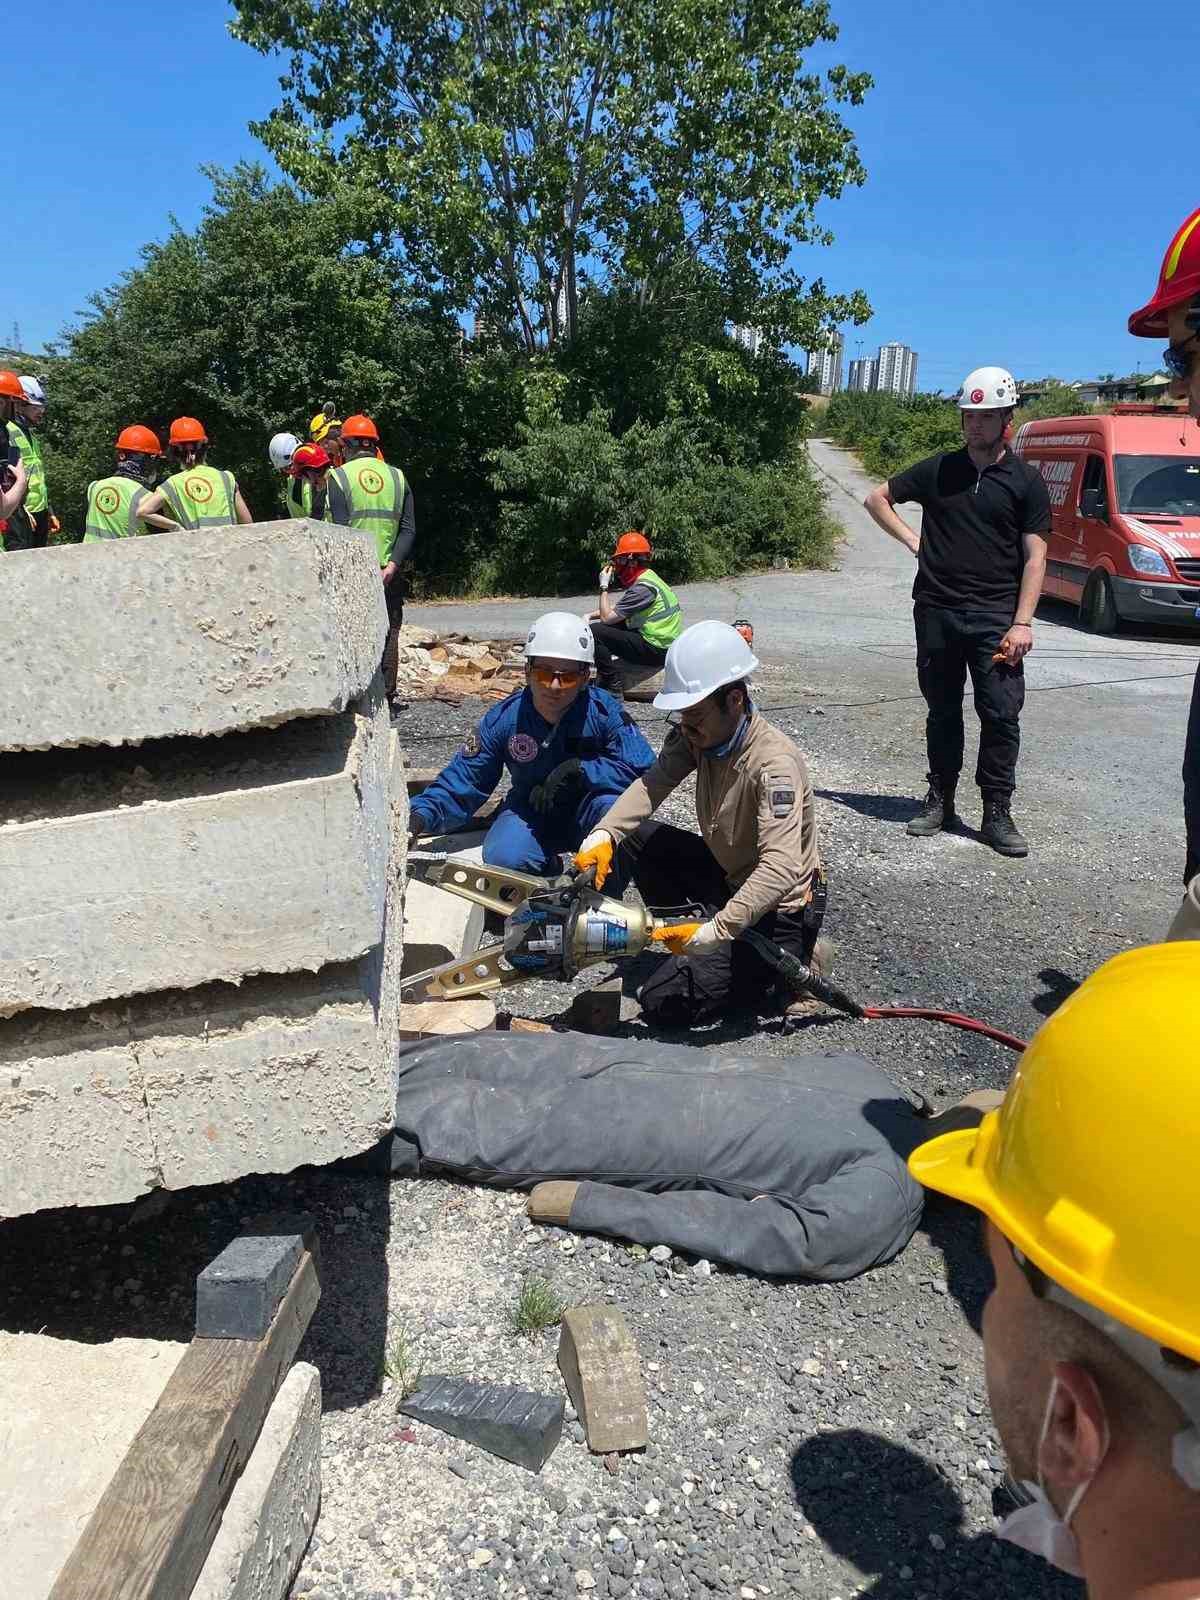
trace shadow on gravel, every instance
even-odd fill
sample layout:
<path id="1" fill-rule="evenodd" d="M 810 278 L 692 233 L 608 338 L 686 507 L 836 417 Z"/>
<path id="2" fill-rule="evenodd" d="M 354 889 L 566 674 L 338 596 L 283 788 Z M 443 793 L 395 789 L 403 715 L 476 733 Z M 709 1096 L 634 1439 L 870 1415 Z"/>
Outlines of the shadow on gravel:
<path id="1" fill-rule="evenodd" d="M 905 1446 L 860 1428 L 811 1435 L 796 1448 L 790 1467 L 797 1504 L 829 1548 L 873 1582 L 857 1591 L 873 1600 L 912 1600 L 914 1593 L 962 1596 L 1035 1595 L 1047 1600 L 1079 1600 L 1081 1585 L 988 1533 L 966 1533 L 966 1511 L 956 1489 L 930 1462 Z"/>
<path id="2" fill-rule="evenodd" d="M 1041 970 L 1037 975 L 1046 990 L 1043 994 L 1032 997 L 1030 1002 L 1034 1010 L 1043 1016 L 1049 1017 L 1080 985 L 1081 980 L 1071 977 L 1058 969 L 1049 967 Z"/>
<path id="3" fill-rule="evenodd" d="M 849 791 L 836 791 L 817 788 L 813 791 L 816 797 L 834 802 L 865 816 L 881 821 L 907 824 L 921 809 L 922 800 L 910 795 L 898 796 Z"/>
<path id="4" fill-rule="evenodd" d="M 339 1170 L 307 1168 L 289 1175 L 250 1176 L 229 1184 L 153 1193 L 131 1204 L 43 1211 L 0 1223 L 0 1328 L 12 1332 L 31 1332 L 91 1344 L 126 1337 L 189 1342 L 195 1331 L 195 1278 L 256 1215 L 272 1212 L 309 1212 L 316 1218 L 320 1252 L 321 1299 L 298 1355 L 321 1369 L 324 1410 L 360 1405 L 380 1390 L 387 1328 L 387 1245 L 390 1228 L 389 1184 L 384 1178 Z"/>

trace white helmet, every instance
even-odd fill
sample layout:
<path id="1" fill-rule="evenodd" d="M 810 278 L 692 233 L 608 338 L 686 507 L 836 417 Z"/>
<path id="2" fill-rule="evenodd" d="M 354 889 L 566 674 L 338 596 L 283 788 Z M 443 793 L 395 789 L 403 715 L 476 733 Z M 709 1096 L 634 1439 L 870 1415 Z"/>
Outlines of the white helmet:
<path id="1" fill-rule="evenodd" d="M 987 366 L 972 370 L 964 380 L 955 399 L 959 410 L 985 410 L 1014 408 L 1018 402 L 1017 383 L 1007 370 L 994 366 Z"/>
<path id="2" fill-rule="evenodd" d="M 742 635 L 731 625 L 718 621 L 703 621 L 690 626 L 669 646 L 665 663 L 664 690 L 655 696 L 654 706 L 667 710 L 682 710 L 695 705 L 725 685 L 741 681 L 750 675 L 760 664 Z"/>
<path id="3" fill-rule="evenodd" d="M 269 444 L 269 455 L 271 463 L 278 471 L 285 471 L 290 467 L 294 453 L 301 443 L 298 437 L 290 432 L 281 432 L 273 436 Z"/>
<path id="4" fill-rule="evenodd" d="M 525 659 L 542 658 L 576 661 L 592 666 L 595 662 L 594 638 L 587 621 L 578 615 L 561 611 L 552 611 L 538 618 L 528 631 L 524 652 Z"/>
<path id="5" fill-rule="evenodd" d="M 36 377 L 22 375 L 19 380 L 27 401 L 43 407 L 47 405 L 47 398 L 45 390 L 40 380 Z"/>

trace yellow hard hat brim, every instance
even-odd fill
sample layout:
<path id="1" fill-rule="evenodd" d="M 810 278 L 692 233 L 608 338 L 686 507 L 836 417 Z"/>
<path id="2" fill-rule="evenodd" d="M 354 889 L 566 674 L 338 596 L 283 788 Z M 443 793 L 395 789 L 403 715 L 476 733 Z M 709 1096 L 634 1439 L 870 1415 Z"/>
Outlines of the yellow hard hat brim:
<path id="1" fill-rule="evenodd" d="M 1109 1293 L 1097 1284 L 1094 1267 L 1109 1247 L 1110 1235 L 1065 1201 L 1040 1220 L 1036 1232 L 1029 1224 L 1029 1219 L 1005 1202 L 986 1172 L 989 1149 L 1002 1135 L 1000 1110 L 986 1114 L 977 1128 L 947 1133 L 914 1148 L 907 1162 L 909 1173 L 920 1185 L 971 1206 L 990 1220 L 1004 1237 L 1051 1280 L 1069 1293 L 1158 1344 L 1200 1362 L 1200 1336 L 1189 1327 L 1148 1314 L 1121 1296 Z"/>

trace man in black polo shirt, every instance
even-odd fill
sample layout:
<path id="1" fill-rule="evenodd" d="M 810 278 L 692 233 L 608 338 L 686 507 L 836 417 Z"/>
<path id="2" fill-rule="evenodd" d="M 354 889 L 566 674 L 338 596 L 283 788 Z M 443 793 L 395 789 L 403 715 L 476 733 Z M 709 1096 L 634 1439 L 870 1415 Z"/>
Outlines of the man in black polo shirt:
<path id="1" fill-rule="evenodd" d="M 969 373 L 957 397 L 965 443 L 962 450 L 939 453 L 892 477 L 866 496 L 865 507 L 881 528 L 913 553 L 919 565 L 913 591 L 919 685 L 927 704 L 928 793 L 920 813 L 909 824 L 908 833 L 923 838 L 955 825 L 954 797 L 964 749 L 962 697 L 969 670 L 980 727 L 976 781 L 983 795 L 982 839 L 1003 855 L 1026 856 L 1029 846 L 1013 822 L 1010 808 L 1020 741 L 1019 716 L 1024 700 L 1023 659 L 1032 647 L 1032 623 L 1044 577 L 1051 508 L 1043 477 L 1006 447 L 1005 436 L 1017 399 L 1016 382 L 1003 368 L 984 367 Z M 917 502 L 924 512 L 918 536 L 893 509 L 902 502 Z"/>

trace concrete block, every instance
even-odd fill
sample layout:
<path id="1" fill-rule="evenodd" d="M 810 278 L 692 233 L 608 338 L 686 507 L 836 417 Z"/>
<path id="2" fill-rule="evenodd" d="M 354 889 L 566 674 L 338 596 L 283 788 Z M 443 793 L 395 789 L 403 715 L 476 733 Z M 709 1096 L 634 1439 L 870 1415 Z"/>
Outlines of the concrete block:
<path id="1" fill-rule="evenodd" d="M 126 1337 L 103 1344 L 84 1344 L 37 1334 L 0 1332 L 0 1415 L 4 1420 L 4 1448 L 0 1452 L 0 1594 L 15 1600 L 45 1600 L 109 1481 L 188 1346 Z"/>
<path id="2" fill-rule="evenodd" d="M 254 977 L 239 987 L 218 983 L 98 1007 L 86 1014 L 32 1011 L 0 1021 L 0 1218 L 57 1206 L 112 1203 L 132 1199 L 153 1186 L 178 1188 L 323 1163 L 370 1148 L 394 1126 L 403 923 L 400 902 L 407 801 L 403 783 L 391 783 L 391 830 L 399 845 L 379 944 L 356 962 L 326 966 L 318 972 Z M 391 772 L 400 773 L 393 734 Z"/>
<path id="3" fill-rule="evenodd" d="M 432 1374 L 398 1407 L 400 1413 L 437 1428 L 537 1473 L 559 1442 L 565 1410 L 562 1398 L 492 1383 Z"/>
<path id="4" fill-rule="evenodd" d="M 227 1504 L 208 1556 L 191 1593 L 190 1600 L 285 1600 L 317 1521 L 320 1498 L 321 1383 L 317 1368 L 300 1361 L 293 1366 L 276 1395 L 253 1450 Z"/>
<path id="5" fill-rule="evenodd" d="M 399 1018 L 399 1037 L 406 1041 L 429 1037 L 484 1031 L 496 1027 L 496 1012 L 493 1000 L 487 995 L 473 998 L 444 1001 L 435 1000 L 401 1004 Z"/>
<path id="6" fill-rule="evenodd" d="M 623 1313 L 612 1306 L 596 1304 L 568 1308 L 563 1317 L 557 1361 L 567 1390 L 583 1424 L 589 1448 L 598 1454 L 645 1448 L 648 1441 L 648 1422 L 644 1387 L 637 1349 Z"/>
<path id="7" fill-rule="evenodd" d="M 257 1341 L 265 1336 L 305 1249 L 302 1230 L 291 1234 L 248 1234 L 235 1239 L 196 1277 L 196 1338 L 230 1338 Z"/>
<path id="8" fill-rule="evenodd" d="M 367 689 L 379 664 L 388 624 L 372 537 L 324 523 L 290 520 L 9 554 L 0 591 L 0 751 L 134 744 L 150 738 L 214 735 L 240 729 L 275 726 L 294 718 L 340 711 Z M 64 693 L 63 663 L 87 662 Z"/>
<path id="9" fill-rule="evenodd" d="M 6 791 L 6 823 L 0 825 L 0 1017 L 38 1006 L 65 1011 L 111 998 L 243 977 L 261 971 L 309 970 L 358 957 L 379 942 L 388 883 L 397 875 L 403 836 L 391 831 L 393 741 L 387 705 L 378 676 L 369 694 L 340 716 L 305 719 L 269 734 L 252 733 L 137 752 L 69 752 L 54 782 L 15 771 Z"/>

